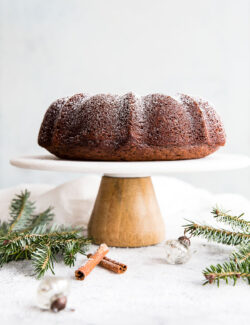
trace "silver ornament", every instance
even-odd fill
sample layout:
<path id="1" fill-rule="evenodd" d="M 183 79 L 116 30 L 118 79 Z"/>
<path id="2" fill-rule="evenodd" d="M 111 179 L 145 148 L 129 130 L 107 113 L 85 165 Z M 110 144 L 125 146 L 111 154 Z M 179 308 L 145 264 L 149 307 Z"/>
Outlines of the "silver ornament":
<path id="1" fill-rule="evenodd" d="M 181 236 L 183 237 L 180 237 L 176 240 L 169 240 L 165 243 L 164 247 L 166 254 L 166 260 L 168 264 L 181 264 L 185 263 L 189 260 L 191 256 L 190 248 L 190 240 L 185 236 Z"/>
<path id="2" fill-rule="evenodd" d="M 42 309 L 50 309 L 55 312 L 59 311 L 65 308 L 67 303 L 67 297 L 69 293 L 70 289 L 70 282 L 68 279 L 61 277 L 45 277 L 40 283 L 37 290 L 37 302 L 38 306 Z"/>

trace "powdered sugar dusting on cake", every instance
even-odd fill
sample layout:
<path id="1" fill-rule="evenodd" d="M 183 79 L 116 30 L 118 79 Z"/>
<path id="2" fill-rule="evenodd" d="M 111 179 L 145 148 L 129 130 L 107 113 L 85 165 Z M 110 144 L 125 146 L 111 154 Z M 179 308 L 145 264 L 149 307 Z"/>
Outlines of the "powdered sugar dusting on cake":
<path id="1" fill-rule="evenodd" d="M 39 135 L 39 144 L 60 157 L 73 159 L 126 160 L 164 160 L 185 159 L 202 157 L 212 152 L 225 143 L 225 134 L 221 121 L 211 105 L 206 102 L 187 95 L 180 95 L 178 99 L 174 96 L 168 96 L 160 93 L 141 96 L 132 93 L 128 93 L 122 96 L 109 94 L 98 94 L 93 96 L 83 93 L 55 101 L 49 108 L 44 118 Z"/>
<path id="2" fill-rule="evenodd" d="M 225 143 L 225 139 L 226 135 L 219 116 L 211 105 L 211 104 L 204 100 L 198 97 L 192 97 L 187 95 L 181 94 L 180 97 L 181 100 L 191 114 L 192 116 L 195 111 L 200 111 L 200 121 L 205 124 L 203 128 L 205 137 L 208 144 L 212 144 L 219 143 L 222 145 Z M 197 126 L 194 127 L 197 129 Z"/>

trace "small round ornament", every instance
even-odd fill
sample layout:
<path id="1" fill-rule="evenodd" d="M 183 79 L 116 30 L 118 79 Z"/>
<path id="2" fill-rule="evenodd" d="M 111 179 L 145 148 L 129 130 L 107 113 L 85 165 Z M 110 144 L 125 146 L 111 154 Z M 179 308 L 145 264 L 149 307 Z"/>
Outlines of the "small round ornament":
<path id="1" fill-rule="evenodd" d="M 188 237 L 184 236 L 180 236 L 177 240 L 167 240 L 165 243 L 164 247 L 166 254 L 166 260 L 168 264 L 181 264 L 185 263 L 189 260 L 191 256 L 190 247 L 191 243 Z"/>
<path id="2" fill-rule="evenodd" d="M 68 279 L 61 277 L 45 277 L 40 283 L 37 290 L 37 302 L 38 306 L 42 309 L 52 310 L 53 312 L 57 312 L 65 308 L 67 303 L 67 297 L 69 293 L 70 289 L 70 282 Z"/>

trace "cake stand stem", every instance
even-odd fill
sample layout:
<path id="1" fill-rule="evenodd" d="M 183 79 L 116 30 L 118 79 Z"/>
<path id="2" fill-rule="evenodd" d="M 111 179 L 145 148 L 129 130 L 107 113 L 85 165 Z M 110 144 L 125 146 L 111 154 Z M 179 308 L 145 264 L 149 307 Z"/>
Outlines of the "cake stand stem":
<path id="1" fill-rule="evenodd" d="M 105 243 L 110 246 L 123 247 L 136 247 L 152 245 L 156 244 L 164 240 L 165 235 L 164 224 L 156 198 L 151 179 L 151 177 L 146 177 L 126 178 L 103 176 L 93 210 L 91 216 L 88 227 L 89 236 L 93 237 L 95 244 Z"/>

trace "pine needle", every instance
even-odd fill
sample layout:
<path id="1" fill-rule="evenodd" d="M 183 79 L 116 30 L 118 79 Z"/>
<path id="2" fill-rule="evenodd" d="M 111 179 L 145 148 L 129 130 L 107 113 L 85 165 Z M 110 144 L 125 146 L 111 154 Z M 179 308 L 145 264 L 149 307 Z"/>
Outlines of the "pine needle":
<path id="1" fill-rule="evenodd" d="M 221 210 L 217 207 L 212 210 L 213 217 L 217 219 L 217 221 L 225 223 L 231 226 L 233 230 L 239 229 L 244 232 L 249 234 L 250 230 L 250 221 L 248 221 L 242 218 L 244 215 L 244 213 L 243 213 L 238 216 L 232 216 L 228 213 L 231 211 L 225 211 Z"/>
<path id="2" fill-rule="evenodd" d="M 18 231 L 26 229 L 29 226 L 30 222 L 30 217 L 34 211 L 35 207 L 34 206 L 34 202 L 29 201 L 30 193 L 26 189 L 23 193 L 22 191 L 21 194 L 16 196 L 11 202 L 10 209 L 10 216 L 11 218 L 9 224 L 9 233 L 13 231 Z"/>
<path id="3" fill-rule="evenodd" d="M 36 250 L 32 253 L 31 257 L 32 263 L 34 267 L 35 274 L 39 280 L 45 273 L 49 268 L 54 275 L 54 269 L 53 271 L 54 265 L 54 258 L 51 249 L 50 245 L 46 244 L 48 245 L 40 245 L 42 246 L 36 248 Z"/>
<path id="4" fill-rule="evenodd" d="M 234 232 L 223 229 L 219 229 L 206 225 L 200 225 L 194 222 L 187 220 L 191 223 L 184 225 L 186 234 L 190 234 L 192 236 L 197 236 L 202 237 L 210 241 L 212 241 L 223 244 L 236 246 L 241 244 L 248 243 L 250 239 L 250 234 L 238 232 Z"/>
<path id="5" fill-rule="evenodd" d="M 231 227 L 233 231 L 211 227 L 212 226 L 202 225 L 188 220 L 188 224 L 184 225 L 185 230 L 185 234 L 189 234 L 193 236 L 203 237 L 209 241 L 236 246 L 238 249 L 229 256 L 229 260 L 222 264 L 212 265 L 203 270 L 203 274 L 206 279 L 204 284 L 211 283 L 209 284 L 216 283 L 218 287 L 222 279 L 228 284 L 230 279 L 233 283 L 235 285 L 238 279 L 246 280 L 249 285 L 250 283 L 250 232 L 249 234 L 250 226 L 250 222 L 242 218 L 244 214 L 237 216 L 230 216 L 229 211 L 225 212 L 217 207 L 212 210 L 213 217 L 219 222 L 225 223 Z M 242 231 L 235 231 L 238 229 Z"/>
<path id="6" fill-rule="evenodd" d="M 8 231 L 8 229 L 9 227 L 7 222 L 1 222 L 0 220 L 0 236 L 1 236 L 5 235 Z"/>
<path id="7" fill-rule="evenodd" d="M 250 264 L 249 262 L 245 262 L 240 264 L 238 264 L 233 261 L 229 261 L 222 264 L 218 264 L 215 266 L 212 265 L 203 271 L 203 275 L 205 276 L 206 280 L 204 284 L 210 283 L 211 284 L 215 282 L 216 282 L 219 287 L 220 280 L 224 280 L 228 285 L 229 281 L 229 279 L 233 280 L 233 282 L 234 286 L 239 278 L 240 278 L 249 282 L 250 278 Z"/>
<path id="8" fill-rule="evenodd" d="M 26 259 L 31 260 L 34 267 L 34 273 L 39 279 L 49 270 L 54 274 L 54 264 L 58 253 L 64 257 L 65 265 L 73 266 L 75 262 L 77 253 L 85 254 L 87 248 L 91 241 L 87 238 L 83 237 L 81 228 L 76 228 L 61 226 L 50 224 L 54 216 L 51 206 L 39 214 L 35 214 L 35 204 L 29 200 L 30 193 L 26 190 L 12 200 L 10 208 L 10 222 L 0 223 L 0 266 L 15 260 L 16 261 Z"/>
<path id="9" fill-rule="evenodd" d="M 51 206 L 44 211 L 39 214 L 32 216 L 30 220 L 30 224 L 29 229 L 33 231 L 38 227 L 40 227 L 44 225 L 47 225 L 53 220 L 54 214 L 52 211 L 53 209 Z"/>

